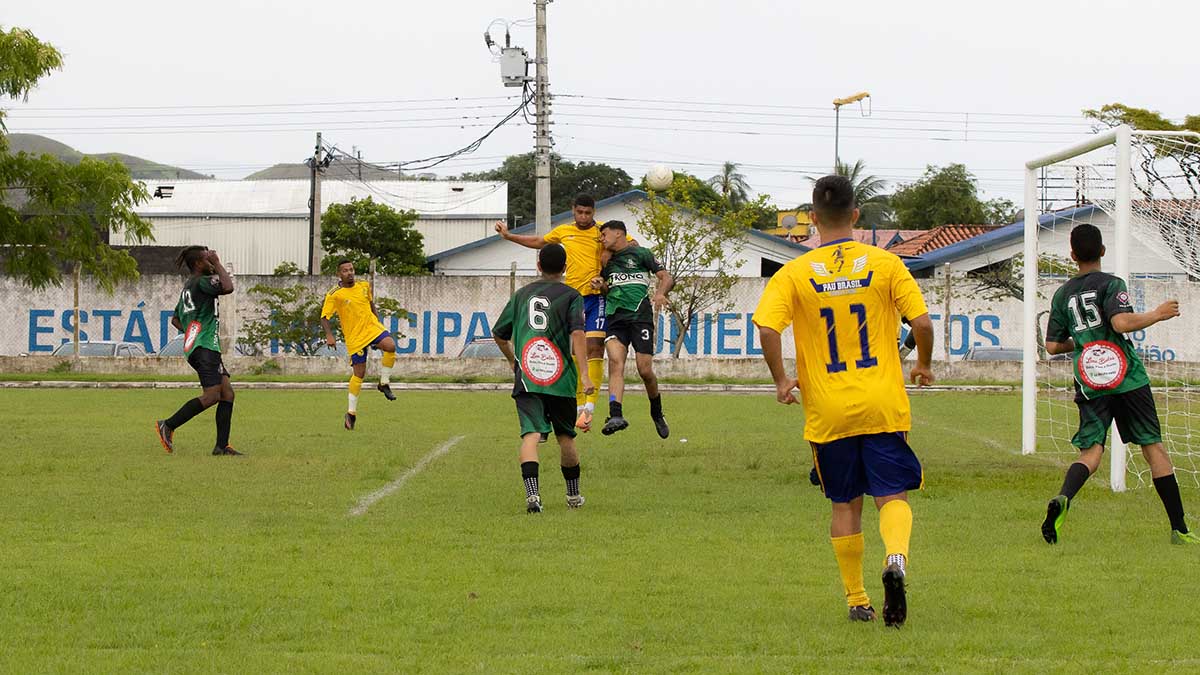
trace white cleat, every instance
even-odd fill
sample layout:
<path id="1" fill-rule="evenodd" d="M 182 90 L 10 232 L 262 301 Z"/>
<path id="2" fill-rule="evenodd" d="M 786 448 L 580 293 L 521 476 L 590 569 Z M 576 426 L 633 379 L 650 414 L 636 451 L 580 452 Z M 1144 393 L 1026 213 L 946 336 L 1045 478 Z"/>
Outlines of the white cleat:
<path id="1" fill-rule="evenodd" d="M 569 509 L 577 509 L 584 505 L 586 499 L 580 494 L 575 495 L 568 495 L 566 498 L 566 503 Z"/>

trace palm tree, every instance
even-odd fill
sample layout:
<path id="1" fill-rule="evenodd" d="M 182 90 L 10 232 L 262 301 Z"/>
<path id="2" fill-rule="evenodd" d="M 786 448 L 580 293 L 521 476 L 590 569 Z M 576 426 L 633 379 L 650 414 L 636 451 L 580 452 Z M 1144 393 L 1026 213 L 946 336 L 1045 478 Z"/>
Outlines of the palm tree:
<path id="1" fill-rule="evenodd" d="M 863 226 L 871 225 L 890 220 L 890 196 L 885 193 L 887 182 L 876 176 L 866 173 L 866 165 L 862 160 L 858 160 L 851 166 L 839 160 L 836 164 L 836 175 L 846 176 L 853 186 L 856 203 L 860 209 L 860 221 Z M 819 178 L 810 176 L 809 181 L 815 183 Z"/>
<path id="2" fill-rule="evenodd" d="M 738 164 L 727 160 L 722 166 L 720 173 L 708 179 L 706 183 L 720 194 L 731 208 L 736 208 L 748 201 L 750 187 L 746 180 L 744 175 L 738 172 Z"/>

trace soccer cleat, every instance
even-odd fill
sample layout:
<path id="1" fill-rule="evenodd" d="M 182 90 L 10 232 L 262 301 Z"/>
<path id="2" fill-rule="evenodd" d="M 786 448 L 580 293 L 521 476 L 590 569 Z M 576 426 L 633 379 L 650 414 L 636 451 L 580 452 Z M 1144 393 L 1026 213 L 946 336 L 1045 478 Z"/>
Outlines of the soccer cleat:
<path id="1" fill-rule="evenodd" d="M 1173 530 L 1171 536 L 1171 544 L 1176 545 L 1193 545 L 1200 544 L 1200 538 L 1193 532 L 1186 532 L 1186 533 L 1175 530 Z"/>
<path id="2" fill-rule="evenodd" d="M 168 427 L 163 419 L 156 421 L 156 432 L 161 444 L 168 453 L 173 453 L 173 430 Z"/>
<path id="3" fill-rule="evenodd" d="M 223 448 L 219 447 L 214 447 L 212 454 L 215 456 L 243 456 L 243 453 L 237 451 L 228 445 Z"/>
<path id="4" fill-rule="evenodd" d="M 566 500 L 567 507 L 571 509 L 577 509 L 584 505 L 585 501 L 584 497 L 580 493 L 575 495 L 567 495 Z"/>
<path id="5" fill-rule="evenodd" d="M 620 415 L 607 418 L 601 432 L 604 435 L 611 435 L 619 431 L 626 429 L 629 425 L 627 421 Z"/>
<path id="6" fill-rule="evenodd" d="M 669 427 L 664 417 L 652 417 L 657 433 L 661 439 L 667 439 L 669 436 Z"/>
<path id="7" fill-rule="evenodd" d="M 849 608 L 849 620 L 853 621 L 868 622 L 876 620 L 876 613 L 872 606 L 868 605 L 862 606 L 854 606 Z"/>
<path id="8" fill-rule="evenodd" d="M 545 432 L 541 432 L 539 435 L 539 444 L 543 444 L 548 442 L 549 437 L 549 433 Z"/>
<path id="9" fill-rule="evenodd" d="M 354 413 L 346 412 L 344 419 L 344 428 L 347 430 L 354 430 L 356 421 L 356 414 Z"/>
<path id="10" fill-rule="evenodd" d="M 820 487 L 821 483 L 819 475 L 815 466 L 810 470 L 809 479 L 810 483 L 814 486 Z"/>
<path id="11" fill-rule="evenodd" d="M 885 626 L 898 628 L 905 622 L 907 613 L 905 581 L 905 573 L 898 564 L 892 563 L 887 566 L 882 575 L 885 596 L 883 614 Z"/>
<path id="12" fill-rule="evenodd" d="M 528 497 L 527 498 L 527 513 L 542 513 L 542 505 L 539 495 L 533 495 Z"/>
<path id="13" fill-rule="evenodd" d="M 586 409 L 581 409 L 576 420 L 575 427 L 586 433 L 590 431 L 593 417 L 593 413 Z"/>
<path id="14" fill-rule="evenodd" d="M 391 390 L 389 384 L 384 384 L 382 383 L 377 386 L 378 391 L 384 394 L 387 400 L 392 401 L 396 400 L 396 397 Z"/>
<path id="15" fill-rule="evenodd" d="M 1048 543 L 1056 545 L 1071 502 L 1065 495 L 1058 495 L 1047 504 L 1047 514 L 1041 528 L 1043 538 Z"/>

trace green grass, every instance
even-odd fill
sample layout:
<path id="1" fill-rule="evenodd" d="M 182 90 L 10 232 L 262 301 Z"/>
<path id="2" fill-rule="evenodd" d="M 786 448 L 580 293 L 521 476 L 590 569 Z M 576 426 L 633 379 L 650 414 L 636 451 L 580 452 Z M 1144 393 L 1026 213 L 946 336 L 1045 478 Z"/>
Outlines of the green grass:
<path id="1" fill-rule="evenodd" d="M 802 413 L 763 396 L 667 395 L 671 440 L 654 437 L 644 401 L 632 395 L 625 405 L 633 426 L 616 437 L 582 436 L 584 509 L 571 513 L 563 503 L 556 448 L 542 445 L 544 514 L 527 516 L 516 457 L 516 418 L 510 398 L 500 393 L 403 393 L 395 404 L 365 392 L 355 433 L 340 429 L 344 395 L 335 391 L 243 391 L 237 399 L 233 443 L 247 458 L 212 458 L 213 414 L 210 410 L 177 432 L 175 455 L 161 452 L 150 425 L 186 400 L 185 392 L 134 390 L 0 390 L 8 443 L 0 473 L 0 510 L 4 521 L 0 565 L 0 672 L 804 672 L 827 671 L 1065 672 L 1196 670 L 1198 551 L 1169 546 L 1164 514 L 1152 489 L 1117 495 L 1090 484 L 1073 507 L 1060 546 L 1048 547 L 1037 533 L 1046 501 L 1061 483 L 1062 458 L 1018 456 L 1019 395 L 937 393 L 915 397 L 912 442 L 925 463 L 927 489 L 912 496 L 915 524 L 910 572 L 910 622 L 900 631 L 849 622 L 827 533 L 828 505 L 806 479 L 811 456 L 801 437 Z M 359 518 L 347 514 L 361 497 L 391 481 L 456 434 L 465 439 Z M 868 591 L 879 608 L 881 549 L 874 512 L 866 515 Z M 1195 490 L 1184 501 L 1200 509 Z"/>

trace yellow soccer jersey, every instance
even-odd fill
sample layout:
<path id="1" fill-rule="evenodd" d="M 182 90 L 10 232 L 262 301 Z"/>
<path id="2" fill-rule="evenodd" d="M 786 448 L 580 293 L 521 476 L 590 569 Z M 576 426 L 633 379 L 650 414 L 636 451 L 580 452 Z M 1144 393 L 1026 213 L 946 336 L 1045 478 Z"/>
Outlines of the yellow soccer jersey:
<path id="1" fill-rule="evenodd" d="M 599 293 L 589 285 L 593 278 L 600 275 L 600 260 L 603 249 L 600 239 L 600 222 L 587 229 L 581 229 L 573 222 L 554 227 L 544 238 L 546 243 L 557 243 L 562 244 L 567 254 L 564 283 L 584 296 Z"/>
<path id="2" fill-rule="evenodd" d="M 884 250 L 846 239 L 830 242 L 799 257 L 778 270 L 765 289 L 753 317 L 755 324 L 781 332 L 792 325 L 797 357 L 797 376 L 806 416 L 805 439 L 820 444 L 855 435 L 907 431 L 911 428 L 911 416 L 897 346 L 900 316 L 913 319 L 928 312 L 919 288 L 899 257 Z"/>
<path id="3" fill-rule="evenodd" d="M 354 354 L 362 350 L 386 329 L 371 310 L 371 293 L 369 281 L 359 281 L 349 288 L 338 285 L 326 294 L 321 313 L 322 318 L 328 319 L 338 313 L 348 352 Z"/>

